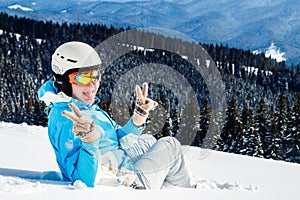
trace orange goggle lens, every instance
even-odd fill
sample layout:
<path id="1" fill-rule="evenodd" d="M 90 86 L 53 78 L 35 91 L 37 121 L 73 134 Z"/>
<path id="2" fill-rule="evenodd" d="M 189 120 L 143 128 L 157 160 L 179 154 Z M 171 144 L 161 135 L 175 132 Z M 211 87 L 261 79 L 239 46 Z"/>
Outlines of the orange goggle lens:
<path id="1" fill-rule="evenodd" d="M 95 83 L 100 80 L 100 70 L 88 70 L 90 71 L 80 72 L 75 72 L 69 75 L 70 82 L 71 84 L 84 85 L 84 86 L 90 83 L 91 82 Z"/>

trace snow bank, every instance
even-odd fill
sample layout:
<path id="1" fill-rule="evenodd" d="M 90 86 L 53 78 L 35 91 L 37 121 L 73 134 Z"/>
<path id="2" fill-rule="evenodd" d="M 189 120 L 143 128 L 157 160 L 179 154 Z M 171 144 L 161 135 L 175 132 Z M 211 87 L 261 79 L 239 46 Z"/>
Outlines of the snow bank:
<path id="1" fill-rule="evenodd" d="M 0 122 L 0 200 L 12 199 L 49 200 L 65 198 L 75 200 L 80 200 L 98 197 L 103 199 L 107 198 L 114 199 L 141 199 L 145 200 L 150 199 L 220 199 L 224 200 L 245 199 L 267 200 L 298 199 L 300 195 L 299 187 L 300 183 L 300 165 L 278 161 L 255 158 L 203 149 L 187 146 L 183 146 L 186 160 L 192 171 L 198 179 L 198 185 L 197 189 L 188 189 L 165 185 L 164 189 L 160 190 L 136 190 L 126 187 L 119 187 L 97 186 L 94 188 L 88 188 L 82 181 L 77 181 L 72 185 L 67 182 L 63 182 L 58 168 L 52 148 L 48 140 L 47 132 L 47 128 L 38 126 L 29 126 L 26 124 L 16 124 Z"/>

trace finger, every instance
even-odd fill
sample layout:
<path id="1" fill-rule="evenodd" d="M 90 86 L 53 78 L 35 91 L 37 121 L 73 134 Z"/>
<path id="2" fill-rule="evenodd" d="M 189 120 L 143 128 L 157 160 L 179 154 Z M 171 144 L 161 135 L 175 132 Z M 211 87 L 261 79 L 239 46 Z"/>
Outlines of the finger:
<path id="1" fill-rule="evenodd" d="M 156 106 L 158 105 L 158 103 L 150 98 L 146 98 L 145 100 L 145 104 L 147 104 L 151 102 L 153 102 L 153 105 Z"/>
<path id="2" fill-rule="evenodd" d="M 146 98 L 148 94 L 148 83 L 143 83 L 143 89 L 142 94 L 144 98 Z"/>
<path id="3" fill-rule="evenodd" d="M 157 105 L 159 104 L 155 101 L 153 101 L 153 105 L 154 103 L 153 107 L 159 106 Z"/>
<path id="4" fill-rule="evenodd" d="M 68 118 L 72 121 L 74 122 L 78 121 L 78 117 L 71 112 L 65 111 L 64 112 L 63 110 L 62 115 Z"/>
<path id="5" fill-rule="evenodd" d="M 146 109 L 144 110 L 149 111 L 153 108 L 154 104 L 152 101 L 151 102 L 147 102 L 149 103 L 143 105 L 143 109 Z"/>
<path id="6" fill-rule="evenodd" d="M 85 118 L 81 118 L 76 122 L 77 123 L 73 125 L 76 126 L 76 129 L 81 131 L 85 131 L 88 130 L 92 123 L 92 120 Z"/>
<path id="7" fill-rule="evenodd" d="M 146 99 L 146 103 L 147 104 L 143 105 L 143 108 L 149 111 L 150 110 L 155 108 L 158 104 L 157 102 L 152 100 L 153 99 L 148 98 Z"/>
<path id="8" fill-rule="evenodd" d="M 139 85 L 136 85 L 136 89 L 137 101 L 141 103 L 142 105 L 144 103 L 144 99 L 141 89 Z"/>
<path id="9" fill-rule="evenodd" d="M 83 124 L 78 123 L 74 124 L 74 127 L 77 132 L 87 132 L 85 131 L 89 130 L 90 126 L 90 124 Z"/>
<path id="10" fill-rule="evenodd" d="M 78 118 L 82 117 L 81 111 L 79 109 L 74 103 L 70 103 L 69 106 Z"/>

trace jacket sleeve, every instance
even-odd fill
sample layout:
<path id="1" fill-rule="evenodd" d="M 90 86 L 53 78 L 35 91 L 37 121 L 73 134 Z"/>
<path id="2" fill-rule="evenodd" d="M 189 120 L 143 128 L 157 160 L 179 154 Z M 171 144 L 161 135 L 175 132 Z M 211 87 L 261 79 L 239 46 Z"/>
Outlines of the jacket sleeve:
<path id="1" fill-rule="evenodd" d="M 132 147 L 133 144 L 137 142 L 138 138 L 141 134 L 145 128 L 146 127 L 145 123 L 143 126 L 139 127 L 135 126 L 132 121 L 132 118 L 130 118 L 130 120 L 122 127 L 117 130 L 117 134 L 119 139 L 120 145 L 125 150 L 131 147 Z"/>
<path id="2" fill-rule="evenodd" d="M 129 120 L 124 126 L 121 126 L 117 125 L 115 121 L 105 112 L 101 110 L 101 111 L 111 122 L 116 132 L 121 148 L 125 150 L 131 147 L 132 147 L 133 144 L 137 142 L 138 138 L 144 130 L 146 126 L 145 123 L 143 126 L 139 127 L 138 127 L 133 124 L 132 117 Z"/>
<path id="3" fill-rule="evenodd" d="M 81 180 L 83 182 L 89 187 L 93 187 L 98 168 L 98 154 L 97 141 L 89 144 L 84 143 L 72 133 L 72 122 L 68 119 L 61 115 L 62 109 L 52 108 L 49 117 L 48 131 L 49 133 L 49 138 L 54 149 L 56 155 L 56 159 L 62 173 L 64 180 L 74 182 L 77 180 Z"/>

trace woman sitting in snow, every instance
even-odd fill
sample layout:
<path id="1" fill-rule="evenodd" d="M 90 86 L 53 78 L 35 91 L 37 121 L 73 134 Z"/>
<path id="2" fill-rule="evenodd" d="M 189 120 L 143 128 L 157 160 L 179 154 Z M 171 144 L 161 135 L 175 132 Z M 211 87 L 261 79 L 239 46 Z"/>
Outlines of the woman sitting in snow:
<path id="1" fill-rule="evenodd" d="M 90 187 L 97 185 L 123 185 L 136 188 L 153 189 L 160 189 L 165 183 L 176 186 L 191 188 L 196 186 L 196 182 L 186 165 L 180 143 L 174 137 L 167 137 L 157 140 L 151 135 L 141 134 L 145 127 L 145 122 L 150 110 L 156 107 L 156 102 L 147 97 L 148 85 L 144 83 L 142 89 L 136 85 L 137 101 L 133 116 L 123 127 L 116 124 L 109 115 L 98 107 L 99 100 L 96 96 L 101 80 L 101 61 L 96 51 L 89 45 L 79 42 L 68 42 L 57 48 L 52 57 L 52 69 L 55 81 L 49 80 L 38 91 L 39 98 L 45 102 L 49 109 L 48 134 L 55 153 L 57 162 L 61 171 L 64 180 L 73 182 L 80 180 Z"/>

